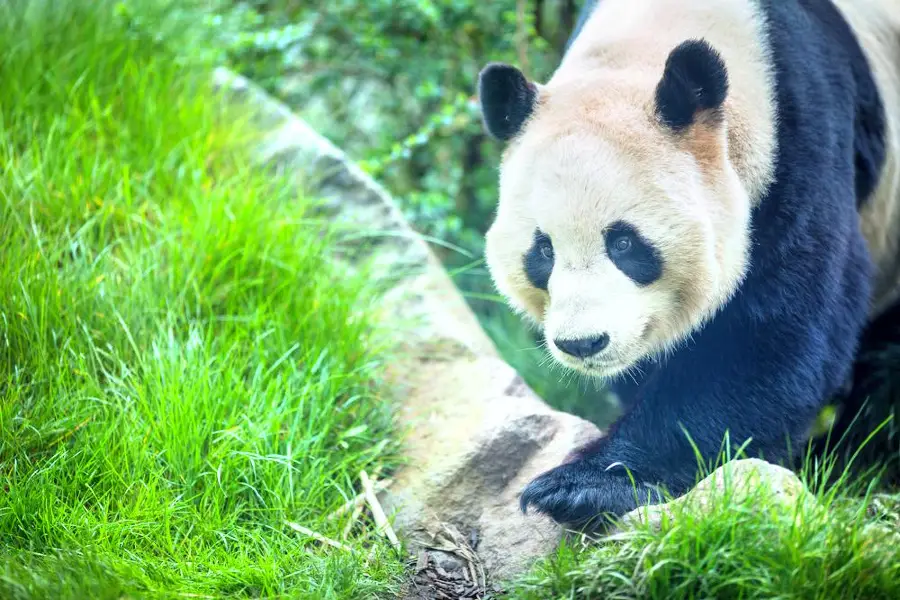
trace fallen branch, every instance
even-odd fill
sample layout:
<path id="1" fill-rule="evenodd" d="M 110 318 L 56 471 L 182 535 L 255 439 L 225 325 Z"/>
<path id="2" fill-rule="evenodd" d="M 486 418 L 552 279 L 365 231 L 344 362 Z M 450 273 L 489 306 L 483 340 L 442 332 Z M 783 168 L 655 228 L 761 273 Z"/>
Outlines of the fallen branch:
<path id="1" fill-rule="evenodd" d="M 355 510 L 364 506 L 366 501 L 364 491 L 328 515 L 327 520 L 333 520 L 342 516 L 350 510 Z M 376 493 L 385 489 L 393 483 L 392 479 L 381 480 L 375 481 L 374 486 Z M 373 479 L 378 476 L 373 473 Z"/>
<path id="2" fill-rule="evenodd" d="M 364 491 L 355 498 L 330 515 L 327 519 L 332 519 L 345 513 L 348 508 L 352 506 L 353 510 L 351 515 L 342 532 L 341 539 L 346 540 L 355 524 L 358 520 L 366 504 L 366 497 Z M 380 481 L 374 481 L 374 487 L 377 492 L 387 488 L 392 483 L 391 479 Z M 375 479 L 381 468 L 380 464 L 373 473 L 372 479 Z"/>
<path id="3" fill-rule="evenodd" d="M 371 511 L 377 527 L 387 538 L 393 546 L 395 550 L 400 551 L 402 546 L 391 526 L 380 503 L 377 498 L 372 482 L 366 472 L 363 469 L 360 473 L 360 478 L 368 505 Z"/>
<path id="4" fill-rule="evenodd" d="M 285 521 L 287 525 L 299 533 L 306 535 L 318 541 L 339 549 L 353 553 L 351 548 L 335 540 L 329 538 L 296 523 L 288 521 Z"/>

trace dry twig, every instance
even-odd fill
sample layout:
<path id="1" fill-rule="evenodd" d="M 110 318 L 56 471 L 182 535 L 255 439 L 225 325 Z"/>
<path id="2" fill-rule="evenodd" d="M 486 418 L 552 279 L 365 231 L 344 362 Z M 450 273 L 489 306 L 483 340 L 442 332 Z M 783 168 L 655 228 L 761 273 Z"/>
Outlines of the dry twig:
<path id="1" fill-rule="evenodd" d="M 362 492 L 328 515 L 327 520 L 334 520 L 342 516 L 351 510 L 354 510 L 365 505 L 365 493 Z M 390 486 L 394 480 L 390 479 L 374 481 L 374 486 L 376 493 L 382 491 Z M 378 477 L 373 473 L 372 478 L 374 479 Z"/>
<path id="2" fill-rule="evenodd" d="M 378 529 L 388 538 L 395 550 L 400 551 L 402 547 L 400 542 L 392 528 L 377 497 L 372 482 L 366 472 L 363 469 L 360 473 L 360 478 L 367 501 Z"/>
<path id="3" fill-rule="evenodd" d="M 309 536 L 318 541 L 339 549 L 353 553 L 351 548 L 341 543 L 293 522 L 286 521 L 287 525 L 299 533 Z"/>

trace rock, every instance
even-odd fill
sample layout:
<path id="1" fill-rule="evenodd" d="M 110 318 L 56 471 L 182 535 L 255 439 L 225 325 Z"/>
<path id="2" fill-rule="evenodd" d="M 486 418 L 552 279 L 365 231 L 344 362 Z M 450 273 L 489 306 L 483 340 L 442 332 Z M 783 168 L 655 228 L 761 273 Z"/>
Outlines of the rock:
<path id="1" fill-rule="evenodd" d="M 660 528 L 664 518 L 672 518 L 676 513 L 676 509 L 686 509 L 698 513 L 708 510 L 711 505 L 726 498 L 730 503 L 776 507 L 791 513 L 799 503 L 806 503 L 808 509 L 818 507 L 816 498 L 793 471 L 759 459 L 742 459 L 731 461 L 720 467 L 698 483 L 691 491 L 669 503 L 638 508 L 624 516 L 621 521 L 623 528 L 638 522 L 649 523 L 651 527 Z"/>
<path id="2" fill-rule="evenodd" d="M 214 81 L 233 102 L 242 104 L 266 136 L 257 156 L 267 167 L 296 174 L 297 186 L 323 200 L 321 208 L 349 234 L 341 243 L 341 256 L 350 265 L 365 261 L 384 285 L 382 308 L 392 318 L 402 314 L 403 343 L 387 374 L 396 398 L 406 458 L 405 467 L 393 475 L 394 483 L 384 495 L 384 508 L 393 516 L 395 528 L 423 568 L 417 576 L 433 582 L 435 589 L 453 584 L 457 598 L 488 589 L 485 572 L 493 579 L 512 577 L 529 568 L 533 561 L 554 551 L 564 531 L 547 518 L 520 513 L 517 494 L 530 479 L 562 462 L 574 448 L 601 435 L 595 426 L 577 417 L 549 409 L 501 358 L 448 275 L 419 235 L 411 229 L 388 194 L 311 127 L 248 81 L 222 68 L 215 72 Z M 454 580 L 457 562 L 468 579 Z M 363 237 L 359 231 L 374 231 L 381 235 Z"/>
<path id="3" fill-rule="evenodd" d="M 429 553 L 437 569 L 442 573 L 462 571 L 466 565 L 465 561 L 453 554 L 446 552 L 436 550 Z"/>
<path id="4" fill-rule="evenodd" d="M 407 441 L 407 454 L 416 460 L 397 476 L 387 503 L 397 510 L 397 526 L 412 543 L 426 547 L 456 547 L 473 532 L 477 539 L 477 558 L 495 578 L 511 577 L 527 568 L 534 559 L 552 552 L 561 538 L 562 529 L 547 518 L 523 515 L 518 506 L 518 493 L 530 479 L 562 462 L 572 449 L 600 435 L 594 426 L 578 418 L 549 409 L 533 395 L 510 396 L 507 392 L 518 378 L 512 369 L 497 358 L 481 357 L 423 367 L 408 383 L 410 395 L 419 401 L 413 406 L 405 404 L 403 421 L 416 429 Z"/>

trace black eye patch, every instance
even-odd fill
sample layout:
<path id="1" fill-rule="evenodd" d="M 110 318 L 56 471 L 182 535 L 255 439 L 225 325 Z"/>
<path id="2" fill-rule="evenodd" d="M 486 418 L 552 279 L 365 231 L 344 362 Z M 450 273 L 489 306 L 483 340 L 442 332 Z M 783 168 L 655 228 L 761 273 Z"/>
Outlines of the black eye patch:
<path id="1" fill-rule="evenodd" d="M 662 259 L 658 250 L 649 242 L 640 236 L 636 229 L 626 222 L 616 222 L 605 231 L 605 243 L 608 256 L 619 270 L 641 287 L 648 285 L 659 279 L 662 273 Z"/>
<path id="2" fill-rule="evenodd" d="M 532 285 L 539 289 L 547 290 L 549 279 L 553 269 L 554 263 L 554 255 L 553 246 L 549 237 L 537 228 L 534 233 L 534 238 L 531 246 L 524 256 L 523 262 L 525 274 Z"/>

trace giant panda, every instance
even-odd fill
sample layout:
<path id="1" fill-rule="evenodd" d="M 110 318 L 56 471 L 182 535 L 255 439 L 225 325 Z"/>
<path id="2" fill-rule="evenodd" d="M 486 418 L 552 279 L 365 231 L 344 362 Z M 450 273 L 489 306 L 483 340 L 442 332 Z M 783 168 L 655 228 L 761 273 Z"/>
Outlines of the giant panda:
<path id="1" fill-rule="evenodd" d="M 484 129 L 504 146 L 499 171 L 497 209 L 485 236 L 485 259 L 496 288 L 517 312 L 540 327 L 552 357 L 566 367 L 604 380 L 627 409 L 603 437 L 531 481 L 519 495 L 522 511 L 533 509 L 565 524 L 580 524 L 685 493 L 696 483 L 700 464 L 718 460 L 727 443 L 749 455 L 785 465 L 807 443 L 822 405 L 852 388 L 854 360 L 865 326 L 897 309 L 900 272 L 900 0 L 601 0 L 587 4 L 560 65 L 546 83 L 533 81 L 514 65 L 491 62 L 480 71 L 477 86 Z"/>

